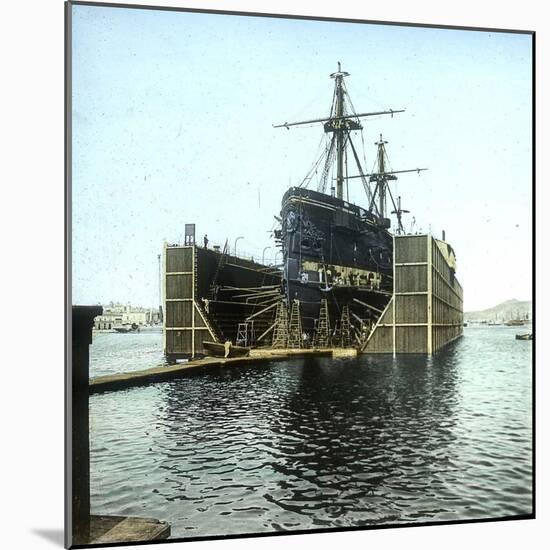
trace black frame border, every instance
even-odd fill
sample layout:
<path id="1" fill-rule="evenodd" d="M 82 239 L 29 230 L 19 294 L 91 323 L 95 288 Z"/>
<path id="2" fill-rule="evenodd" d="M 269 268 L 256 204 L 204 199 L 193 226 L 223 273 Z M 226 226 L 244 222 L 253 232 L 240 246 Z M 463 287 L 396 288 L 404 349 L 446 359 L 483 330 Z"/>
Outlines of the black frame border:
<path id="1" fill-rule="evenodd" d="M 65 298 L 65 347 L 65 457 L 64 532 L 65 548 L 93 548 L 131 546 L 234 539 L 377 530 L 388 529 L 487 523 L 536 519 L 536 228 L 536 31 L 514 29 L 390 21 L 242 11 L 118 3 L 80 0 L 66 0 L 64 4 L 65 29 L 64 74 L 64 101 L 65 125 L 64 144 L 65 210 L 64 240 L 65 262 L 64 268 Z M 71 437 L 72 421 L 72 364 L 72 162 L 72 5 L 128 9 L 134 9 L 224 15 L 335 22 L 340 23 L 371 24 L 390 26 L 443 29 L 530 35 L 532 48 L 532 110 L 531 114 L 532 160 L 532 195 L 531 199 L 532 215 L 531 223 L 532 229 L 532 328 L 534 336 L 531 355 L 532 363 L 531 413 L 532 431 L 532 510 L 530 514 L 477 519 L 422 522 L 311 529 L 276 532 L 249 533 L 178 538 L 154 541 L 126 542 L 102 544 L 73 545 L 71 540 L 72 522 L 72 467 L 71 463 L 72 451 Z"/>

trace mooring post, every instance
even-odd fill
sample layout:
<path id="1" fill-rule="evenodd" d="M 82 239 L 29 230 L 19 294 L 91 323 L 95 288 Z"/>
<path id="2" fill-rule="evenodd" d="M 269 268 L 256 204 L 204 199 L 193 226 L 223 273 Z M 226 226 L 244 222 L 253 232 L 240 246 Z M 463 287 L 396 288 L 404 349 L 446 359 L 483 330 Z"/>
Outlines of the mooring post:
<path id="1" fill-rule="evenodd" d="M 103 310 L 102 306 L 72 306 L 72 351 L 69 368 L 69 382 L 72 388 L 71 398 L 69 406 L 71 427 L 70 453 L 72 473 L 71 502 L 72 544 L 86 544 L 90 542 L 90 483 L 89 460 L 89 346 L 92 342 L 92 329 L 95 317 L 102 314 Z"/>

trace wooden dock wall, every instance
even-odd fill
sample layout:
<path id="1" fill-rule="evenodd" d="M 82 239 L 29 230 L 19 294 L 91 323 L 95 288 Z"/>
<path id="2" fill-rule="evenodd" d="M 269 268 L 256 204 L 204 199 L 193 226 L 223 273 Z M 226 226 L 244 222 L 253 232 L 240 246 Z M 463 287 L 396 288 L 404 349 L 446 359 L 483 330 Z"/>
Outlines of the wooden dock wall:
<path id="1" fill-rule="evenodd" d="M 205 353 L 203 341 L 223 342 L 227 339 L 235 343 L 239 324 L 243 322 L 250 316 L 254 316 L 253 329 L 255 335 L 261 335 L 273 322 L 276 309 L 272 308 L 262 313 L 262 297 L 248 300 L 245 290 L 266 285 L 275 292 L 281 281 L 281 273 L 274 268 L 262 265 L 250 260 L 236 257 L 228 253 L 191 245 L 165 245 L 164 250 L 164 281 L 163 302 L 165 314 L 164 335 L 164 351 L 168 360 L 200 356 Z M 227 291 L 213 294 L 213 287 Z"/>
<path id="2" fill-rule="evenodd" d="M 429 235 L 394 236 L 394 291 L 392 297 L 362 350 L 367 353 L 411 353 L 432 354 L 463 334 L 463 294 L 461 286 L 455 276 L 455 255 L 450 245 Z"/>
<path id="3" fill-rule="evenodd" d="M 197 246 L 164 246 L 164 283 L 163 302 L 165 314 L 164 335 L 164 349 L 167 356 L 193 356 L 204 353 L 203 341 L 218 341 L 216 334 L 209 322 L 203 308 L 197 299 L 197 284 L 198 280 L 197 265 Z"/>

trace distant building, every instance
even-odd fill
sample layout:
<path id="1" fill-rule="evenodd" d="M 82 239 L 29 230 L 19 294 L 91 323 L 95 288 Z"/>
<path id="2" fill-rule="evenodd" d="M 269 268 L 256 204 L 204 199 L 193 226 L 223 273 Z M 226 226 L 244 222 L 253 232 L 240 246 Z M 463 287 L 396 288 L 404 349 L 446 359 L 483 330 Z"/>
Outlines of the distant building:
<path id="1" fill-rule="evenodd" d="M 138 326 L 142 326 L 159 324 L 159 311 L 155 309 L 131 306 L 130 304 L 111 303 L 103 307 L 103 314 L 95 318 L 94 327 L 98 330 L 111 330 L 118 326 L 129 324 L 134 324 Z"/>

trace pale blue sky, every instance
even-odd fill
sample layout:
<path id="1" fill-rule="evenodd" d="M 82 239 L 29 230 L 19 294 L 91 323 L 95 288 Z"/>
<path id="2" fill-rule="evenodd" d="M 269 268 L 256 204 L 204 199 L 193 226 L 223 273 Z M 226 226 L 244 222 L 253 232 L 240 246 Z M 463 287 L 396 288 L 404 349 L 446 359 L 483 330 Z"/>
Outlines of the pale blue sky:
<path id="1" fill-rule="evenodd" d="M 328 114 L 333 82 L 329 77 L 339 60 L 351 75 L 346 82 L 357 112 L 406 107 L 402 115 L 366 119 L 364 134 L 368 169 L 373 166 L 377 136 L 383 132 L 393 169 L 429 167 L 422 175 L 402 175 L 393 189 L 417 220 L 417 229 L 430 230 L 438 237 L 444 228 L 458 256 L 458 276 L 465 290 L 465 306 L 468 310 L 488 307 L 510 298 L 529 299 L 531 291 L 531 37 L 526 35 L 188 13 L 73 5 L 73 303 L 94 303 L 118 300 L 146 306 L 158 304 L 157 256 L 164 241 L 181 242 L 185 223 L 196 223 L 199 240 L 206 232 L 213 243 L 245 235 L 238 248 L 260 258 L 264 247 L 273 245 L 269 235 L 285 189 L 300 182 L 313 162 L 322 132 L 321 126 L 289 130 L 271 128 L 274 123 L 312 118 Z M 358 179 L 349 195 L 357 204 L 366 204 Z M 272 258 L 274 247 L 265 256 Z"/>

